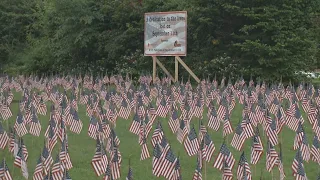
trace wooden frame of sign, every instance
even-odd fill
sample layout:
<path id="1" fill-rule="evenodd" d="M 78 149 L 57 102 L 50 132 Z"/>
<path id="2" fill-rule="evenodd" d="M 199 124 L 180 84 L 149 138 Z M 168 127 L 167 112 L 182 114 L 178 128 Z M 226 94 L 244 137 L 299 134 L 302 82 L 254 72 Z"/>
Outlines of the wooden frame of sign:
<path id="1" fill-rule="evenodd" d="M 183 61 L 179 56 L 175 56 L 175 71 L 174 78 L 170 73 L 159 60 L 156 56 L 152 56 L 153 62 L 153 81 L 154 83 L 156 78 L 157 64 L 159 65 L 159 66 L 164 72 L 172 81 L 173 82 L 178 82 L 179 64 L 180 63 L 194 79 L 198 84 L 200 81 L 200 80 L 193 72 Z"/>
<path id="2" fill-rule="evenodd" d="M 198 84 L 201 81 L 183 61 L 179 56 L 186 56 L 187 52 L 187 11 L 175 11 L 173 12 L 159 12 L 145 13 L 145 17 L 144 50 L 144 56 L 152 56 L 153 62 L 153 82 L 155 82 L 156 77 L 157 63 L 165 73 L 173 82 L 177 82 L 178 80 L 179 62 L 195 80 Z M 174 78 L 170 73 L 159 60 L 157 56 L 175 56 L 175 73 Z"/>

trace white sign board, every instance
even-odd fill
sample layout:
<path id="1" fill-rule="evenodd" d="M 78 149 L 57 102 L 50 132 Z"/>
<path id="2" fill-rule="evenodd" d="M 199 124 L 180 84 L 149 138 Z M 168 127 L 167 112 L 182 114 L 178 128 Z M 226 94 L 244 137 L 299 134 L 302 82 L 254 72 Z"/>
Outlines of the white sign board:
<path id="1" fill-rule="evenodd" d="M 144 52 L 145 56 L 186 56 L 187 48 L 187 11 L 178 11 L 176 12 L 159 12 L 145 13 L 145 21 L 144 44 Z"/>

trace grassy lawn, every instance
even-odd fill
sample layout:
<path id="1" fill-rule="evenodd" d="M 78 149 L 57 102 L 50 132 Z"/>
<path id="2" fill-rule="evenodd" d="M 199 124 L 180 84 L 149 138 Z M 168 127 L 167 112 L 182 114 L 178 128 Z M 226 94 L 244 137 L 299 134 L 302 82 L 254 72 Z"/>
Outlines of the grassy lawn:
<path id="1" fill-rule="evenodd" d="M 130 157 L 132 166 L 134 179 L 138 180 L 165 179 L 163 178 L 156 178 L 152 173 L 152 155 L 153 149 L 150 141 L 153 130 L 150 133 L 147 141 L 151 158 L 140 162 L 140 155 L 141 149 L 138 143 L 138 136 L 128 131 L 133 117 L 131 114 L 130 120 L 118 119 L 115 130 L 121 142 L 119 148 L 122 155 L 121 175 L 121 179 L 125 179 L 128 171 L 129 159 Z M 79 135 L 73 133 L 68 130 L 69 144 L 69 153 L 73 164 L 73 168 L 69 172 L 73 180 L 77 180 L 102 179 L 102 177 L 97 177 L 90 163 L 95 151 L 95 140 L 89 137 L 87 133 L 88 131 L 89 117 L 86 116 L 84 105 L 79 105 L 79 116 L 83 123 L 83 129 Z M 178 142 L 176 135 L 172 133 L 167 123 L 167 119 L 159 118 L 163 126 L 165 134 L 176 156 L 180 156 L 181 169 L 183 179 L 191 179 L 193 175 L 196 165 L 196 156 L 189 157 L 184 149 L 183 145 Z M 44 145 L 44 133 L 48 125 L 49 115 L 45 116 L 38 115 L 42 126 L 40 138 L 28 134 L 23 137 L 24 142 L 27 147 L 29 154 L 28 165 L 29 175 L 29 179 L 32 179 L 34 168 Z M 293 149 L 293 144 L 295 132 L 285 127 L 279 137 L 280 142 L 283 144 L 283 160 L 285 172 L 288 179 L 293 179 L 292 174 L 291 166 L 296 153 Z M 219 151 L 223 141 L 222 134 L 222 126 L 217 133 L 211 129 L 207 129 L 216 147 L 213 157 L 210 162 L 205 165 L 202 171 L 203 179 L 221 179 L 222 173 L 212 166 L 215 159 Z M 258 179 L 261 177 L 266 180 L 271 179 L 272 174 L 265 170 L 266 150 L 266 137 L 259 126 L 261 138 L 264 144 L 264 153 L 260 161 L 256 166 L 250 165 L 253 179 Z M 0 150 L 0 159 L 5 158 L 14 180 L 23 180 L 21 170 L 13 165 L 14 158 L 8 149 Z M 319 171 L 319 166 L 311 160 L 309 163 L 304 162 L 306 172 L 309 179 L 316 179 Z M 234 175 L 234 179 L 236 179 L 236 171 L 241 153 L 233 148 L 230 144 L 233 134 L 227 137 L 227 144 L 236 159 L 236 163 L 233 169 Z M 231 116 L 232 124 L 234 130 L 241 117 L 242 105 L 237 104 Z M 14 115 L 7 121 L 3 122 L 3 126 L 8 130 L 8 124 L 13 127 L 18 110 L 18 102 L 11 103 L 11 109 Z M 304 113 L 303 116 L 305 120 L 304 127 L 311 147 L 313 136 L 311 126 Z M 244 143 L 244 152 L 249 163 L 250 157 L 251 138 Z M 58 142 L 52 155 L 53 159 L 55 160 L 61 145 Z M 273 171 L 273 178 L 279 180 L 279 172 L 276 166 Z M 193 119 L 192 122 L 198 128 L 198 119 Z M 20 94 L 15 94 L 15 100 L 20 100 Z M 204 114 L 204 123 L 207 124 L 207 116 Z M 279 148 L 277 145 L 276 149 L 279 154 Z"/>

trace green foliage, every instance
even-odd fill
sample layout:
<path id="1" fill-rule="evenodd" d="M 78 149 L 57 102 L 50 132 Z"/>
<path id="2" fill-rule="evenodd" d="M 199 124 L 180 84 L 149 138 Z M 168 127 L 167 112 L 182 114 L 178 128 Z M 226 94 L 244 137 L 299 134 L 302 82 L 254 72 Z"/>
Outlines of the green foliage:
<path id="1" fill-rule="evenodd" d="M 295 72 L 312 70 L 320 66 L 320 56 L 319 49 L 320 45 L 319 0 L 271 1 L 262 0 L 256 1 L 243 1 L 219 0 L 215 1 L 193 0 L 125 0 L 121 1 L 115 0 L 57 0 L 53 1 L 45 0 L 12 0 L 2 0 L 0 4 L 0 60 L 4 71 L 15 73 L 50 73 L 54 72 L 83 73 L 90 71 L 95 74 L 108 73 L 128 72 L 127 67 L 134 74 L 138 75 L 142 69 L 146 71 L 151 71 L 151 57 L 143 57 L 144 23 L 144 12 L 184 10 L 188 11 L 188 55 L 182 59 L 201 77 L 214 76 L 236 76 L 243 75 L 248 78 L 252 75 L 269 81 L 278 80 L 282 77 L 285 81 L 296 79 Z M 173 68 L 173 60 L 167 58 L 163 63 L 170 68 Z M 133 59 L 140 62 L 131 65 Z M 186 71 L 180 71 L 181 75 L 186 75 Z"/>

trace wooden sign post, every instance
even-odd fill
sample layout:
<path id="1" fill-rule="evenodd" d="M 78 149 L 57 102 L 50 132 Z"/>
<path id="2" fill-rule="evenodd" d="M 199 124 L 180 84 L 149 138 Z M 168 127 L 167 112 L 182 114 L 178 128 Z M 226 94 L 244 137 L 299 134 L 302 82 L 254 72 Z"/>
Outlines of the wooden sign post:
<path id="1" fill-rule="evenodd" d="M 153 82 L 155 82 L 156 76 L 157 64 L 173 82 L 178 82 L 178 77 L 179 63 L 183 66 L 194 79 L 199 83 L 201 81 L 183 61 L 179 56 L 186 56 L 187 52 L 187 11 L 176 11 L 174 12 L 161 12 L 145 13 L 145 22 L 144 45 L 144 56 L 152 56 L 153 62 Z M 170 73 L 159 60 L 157 56 L 175 56 L 175 73 L 174 78 Z"/>

